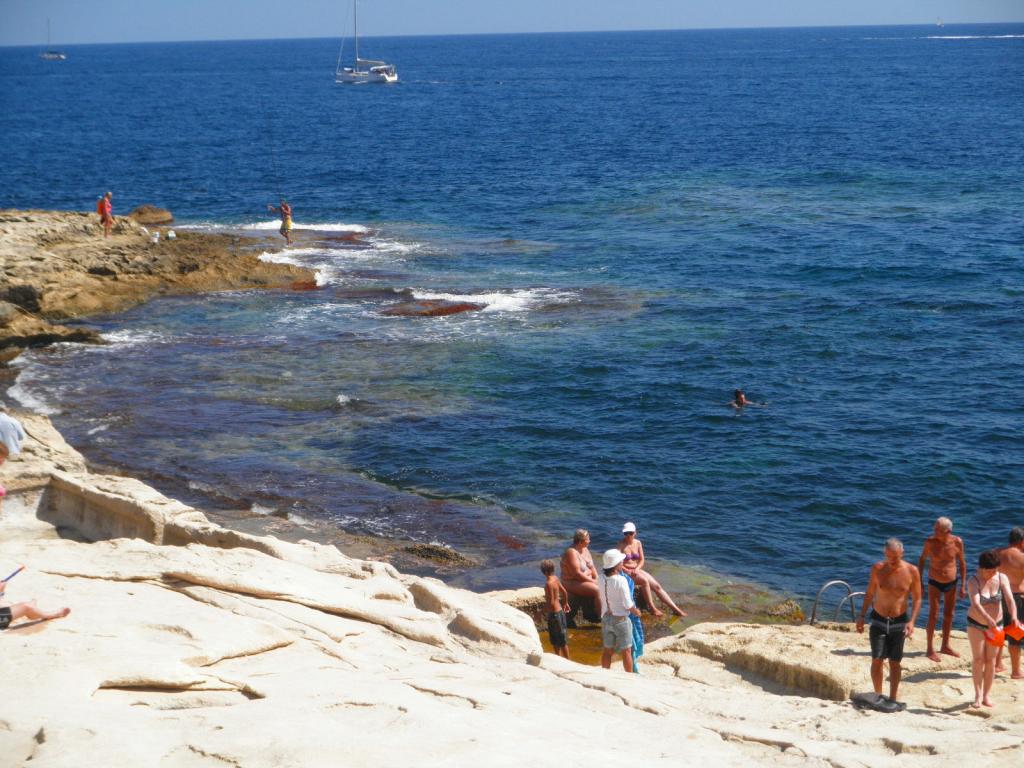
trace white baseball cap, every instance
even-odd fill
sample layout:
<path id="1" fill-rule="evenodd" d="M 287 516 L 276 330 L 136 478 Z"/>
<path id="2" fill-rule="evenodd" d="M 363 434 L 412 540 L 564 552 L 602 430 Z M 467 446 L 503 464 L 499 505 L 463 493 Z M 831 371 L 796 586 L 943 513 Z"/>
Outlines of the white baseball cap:
<path id="1" fill-rule="evenodd" d="M 622 533 L 636 533 L 637 529 L 636 530 L 636 525 L 632 522 L 628 522 L 624 524 L 622 529 Z"/>

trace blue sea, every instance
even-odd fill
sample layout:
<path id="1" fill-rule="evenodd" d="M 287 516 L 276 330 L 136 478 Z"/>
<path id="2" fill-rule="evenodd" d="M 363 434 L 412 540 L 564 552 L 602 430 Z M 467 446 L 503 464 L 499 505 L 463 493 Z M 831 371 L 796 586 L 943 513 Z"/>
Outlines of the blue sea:
<path id="1" fill-rule="evenodd" d="M 333 81 L 338 39 L 72 46 L 64 63 L 42 62 L 31 48 L 0 48 L 0 129 L 7 141 L 0 173 L 0 207 L 92 210 L 101 192 L 113 190 L 115 216 L 147 202 L 172 209 L 179 228 L 257 234 L 264 258 L 309 265 L 323 287 L 311 292 L 239 292 L 158 299 L 117 316 L 88 319 L 112 341 L 106 348 L 63 345 L 23 355 L 10 398 L 47 411 L 71 442 L 97 463 L 124 468 L 191 502 L 282 514 L 310 530 L 373 533 L 451 545 L 482 560 L 473 584 L 497 587 L 536 583 L 538 558 L 558 555 L 578 526 L 590 529 L 596 550 L 615 544 L 623 521 L 636 521 L 650 558 L 808 596 L 830 577 L 862 586 L 887 537 L 902 537 L 913 561 L 936 516 L 948 515 L 966 541 L 969 561 L 1024 522 L 1024 219 L 1024 24 L 996 25 L 694 31 L 364 39 L 361 53 L 396 63 L 402 82 L 393 86 L 337 86 Z M 434 318 L 389 317 L 381 310 L 408 295 L 486 303 L 484 311 Z M 294 206 L 298 243 L 285 251 L 266 206 L 284 194 Z M 737 386 L 762 405 L 737 411 L 727 405 Z"/>

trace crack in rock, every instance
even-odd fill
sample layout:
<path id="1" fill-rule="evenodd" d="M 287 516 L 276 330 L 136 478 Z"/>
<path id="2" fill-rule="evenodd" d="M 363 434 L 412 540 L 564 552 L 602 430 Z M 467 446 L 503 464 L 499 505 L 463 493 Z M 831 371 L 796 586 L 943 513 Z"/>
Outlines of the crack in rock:
<path id="1" fill-rule="evenodd" d="M 428 687 L 408 682 L 403 683 L 419 692 L 432 695 L 439 698 L 450 698 L 466 702 L 475 709 L 485 709 L 486 707 L 481 703 L 469 697 L 460 694 L 432 689 Z"/>

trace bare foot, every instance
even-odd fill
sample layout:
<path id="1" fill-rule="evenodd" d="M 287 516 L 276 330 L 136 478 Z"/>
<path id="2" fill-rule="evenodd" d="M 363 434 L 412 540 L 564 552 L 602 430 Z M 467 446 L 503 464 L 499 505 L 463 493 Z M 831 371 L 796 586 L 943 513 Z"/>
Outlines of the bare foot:
<path id="1" fill-rule="evenodd" d="M 652 615 L 657 618 L 664 616 L 664 612 L 656 608 L 652 607 L 651 610 Z"/>
<path id="2" fill-rule="evenodd" d="M 926 654 L 928 659 L 936 663 L 940 663 L 941 660 L 938 654 L 933 650 Z"/>
<path id="3" fill-rule="evenodd" d="M 62 618 L 67 616 L 70 614 L 71 610 L 68 606 L 55 613 L 55 618 Z"/>
<path id="4" fill-rule="evenodd" d="M 955 651 L 950 647 L 947 646 L 940 649 L 939 653 L 951 656 L 955 658 L 960 658 L 962 655 Z"/>
<path id="5" fill-rule="evenodd" d="M 994 669 L 994 672 L 999 673 L 1004 672 L 1005 670 L 1005 666 L 1001 664 L 997 664 Z"/>
<path id="6" fill-rule="evenodd" d="M 975 699 L 970 705 L 971 708 L 980 708 L 981 704 L 980 700 Z"/>
<path id="7" fill-rule="evenodd" d="M 682 609 L 678 609 L 674 611 L 674 613 L 677 617 L 686 617 L 687 613 L 686 612 L 681 610 Z"/>
<path id="8" fill-rule="evenodd" d="M 994 707 L 994 705 L 989 698 L 984 698 L 982 702 L 983 705 L 990 708 Z"/>
<path id="9" fill-rule="evenodd" d="M 1012 680 L 1013 679 L 1024 679 L 1024 673 L 1019 673 L 1019 672 L 1011 675 Z"/>

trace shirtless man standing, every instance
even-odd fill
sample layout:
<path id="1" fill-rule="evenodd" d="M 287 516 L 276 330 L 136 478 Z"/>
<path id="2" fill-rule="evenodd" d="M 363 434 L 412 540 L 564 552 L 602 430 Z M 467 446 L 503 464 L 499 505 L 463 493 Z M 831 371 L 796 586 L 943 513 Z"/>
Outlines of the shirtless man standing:
<path id="1" fill-rule="evenodd" d="M 924 577 L 925 562 L 929 560 L 928 581 L 929 612 L 926 632 L 927 636 L 927 657 L 934 662 L 941 662 L 938 653 L 959 658 L 960 654 L 950 647 L 949 641 L 957 597 L 966 599 L 966 567 L 963 540 L 952 534 L 952 521 L 946 517 L 940 517 L 935 522 L 932 536 L 926 538 L 917 568 Z M 940 598 L 943 604 L 942 632 L 939 652 L 935 652 L 933 642 Z"/>
<path id="2" fill-rule="evenodd" d="M 902 559 L 904 548 L 899 539 L 891 538 L 885 543 L 885 559 L 875 564 L 872 569 L 860 616 L 856 623 L 857 632 L 863 633 L 866 611 L 871 607 L 869 636 L 872 656 L 871 675 L 875 693 L 881 696 L 884 670 L 883 665 L 885 659 L 889 659 L 890 685 L 889 699 L 895 702 L 901 677 L 901 663 L 905 639 L 912 636 L 921 605 L 921 583 L 918 569 Z M 912 616 L 907 616 L 907 596 L 913 599 Z"/>
<path id="3" fill-rule="evenodd" d="M 1007 576 L 1016 606 L 1018 617 L 1024 617 L 1024 527 L 1016 527 L 1009 533 L 1009 546 L 1000 551 L 1000 571 Z M 1023 679 L 1024 675 L 1021 670 L 1021 650 L 1024 640 L 1015 640 L 1007 635 L 1006 642 L 1008 646 L 1011 663 L 1011 675 L 1013 679 Z M 1011 611 L 1005 611 L 1004 615 L 1009 617 Z"/>

